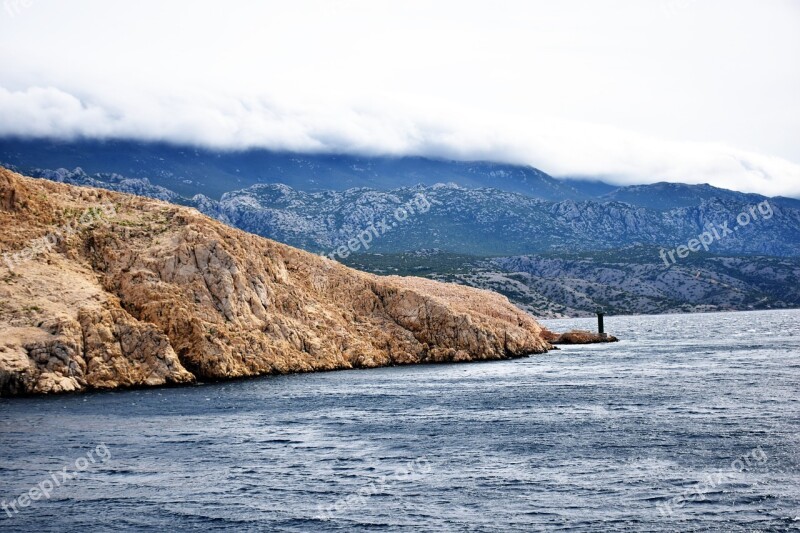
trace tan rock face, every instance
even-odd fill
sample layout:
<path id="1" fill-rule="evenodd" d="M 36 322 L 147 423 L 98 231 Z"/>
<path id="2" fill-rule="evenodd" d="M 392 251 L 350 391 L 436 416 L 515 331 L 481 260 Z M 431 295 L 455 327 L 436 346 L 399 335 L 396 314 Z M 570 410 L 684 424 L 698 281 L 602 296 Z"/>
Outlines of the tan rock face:
<path id="1" fill-rule="evenodd" d="M 330 260 L 227 227 L 190 209 L 120 194 L 29 179 L 0 169 L 0 253 L 7 254 L 0 264 L 0 390 L 4 395 L 184 383 L 198 378 L 215 379 L 276 373 L 375 367 L 395 364 L 502 359 L 543 352 L 551 348 L 537 322 L 497 294 L 418 278 L 380 277 L 355 271 Z M 77 225 L 74 219 L 90 208 L 112 203 L 115 212 Z M 21 252 L 30 241 L 49 236 L 54 245 L 24 260 Z M 75 231 L 57 231 L 68 226 Z"/>

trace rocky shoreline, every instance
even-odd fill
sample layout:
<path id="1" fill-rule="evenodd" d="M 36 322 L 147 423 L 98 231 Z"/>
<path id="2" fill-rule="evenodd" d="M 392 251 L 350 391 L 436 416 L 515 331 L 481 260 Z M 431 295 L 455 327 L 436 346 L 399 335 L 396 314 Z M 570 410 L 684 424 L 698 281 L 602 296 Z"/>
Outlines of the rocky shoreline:
<path id="1" fill-rule="evenodd" d="M 571 330 L 571 331 L 559 334 L 551 332 L 546 333 L 545 336 L 550 343 L 554 345 L 575 345 L 586 344 L 609 343 L 618 342 L 618 338 L 608 334 L 602 335 L 595 332 L 580 330 Z"/>
<path id="2" fill-rule="evenodd" d="M 417 278 L 383 277 L 356 271 L 330 260 L 237 230 L 188 208 L 123 194 L 31 179 L 0 168 L 0 386 L 0 395 L 43 394 L 178 384 L 261 375 L 426 363 L 511 359 L 552 350 L 549 333 L 532 318 L 496 293 Z"/>

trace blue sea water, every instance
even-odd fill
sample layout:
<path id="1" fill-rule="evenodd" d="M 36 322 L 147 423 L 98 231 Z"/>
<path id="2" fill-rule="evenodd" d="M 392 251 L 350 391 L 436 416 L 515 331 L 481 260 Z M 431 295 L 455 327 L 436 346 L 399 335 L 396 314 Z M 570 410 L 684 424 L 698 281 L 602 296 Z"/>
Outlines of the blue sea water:
<path id="1" fill-rule="evenodd" d="M 800 310 L 739 313 L 606 318 L 607 329 L 624 340 L 617 344 L 578 346 L 515 361 L 406 367 L 273 377 L 179 388 L 0 400 L 0 505 L 16 501 L 18 513 L 0 511 L 0 531 L 401 531 L 800 531 Z M 18 498 L 65 468 L 82 473 L 22 508 Z M 544 321 L 555 330 L 594 326 L 593 320 Z"/>

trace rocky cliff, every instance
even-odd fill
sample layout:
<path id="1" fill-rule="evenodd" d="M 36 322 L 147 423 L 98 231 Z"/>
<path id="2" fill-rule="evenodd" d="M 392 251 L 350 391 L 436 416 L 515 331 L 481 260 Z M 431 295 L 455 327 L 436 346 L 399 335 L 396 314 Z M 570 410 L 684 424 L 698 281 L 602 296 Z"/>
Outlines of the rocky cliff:
<path id="1" fill-rule="evenodd" d="M 504 359 L 545 352 L 551 347 L 537 322 L 495 293 L 416 278 L 381 277 L 352 270 L 333 261 L 231 228 L 188 208 L 119 193 L 31 179 L 0 168 L 0 390 L 1 395 L 46 393 L 192 382 L 197 379 L 219 379 L 268 374 L 371 367 L 399 364 Z"/>

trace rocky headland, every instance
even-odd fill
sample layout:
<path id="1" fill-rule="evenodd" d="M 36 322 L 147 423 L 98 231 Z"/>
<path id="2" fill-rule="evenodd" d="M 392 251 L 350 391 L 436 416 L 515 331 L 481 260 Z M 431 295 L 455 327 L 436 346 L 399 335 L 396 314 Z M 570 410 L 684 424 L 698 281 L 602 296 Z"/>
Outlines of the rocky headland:
<path id="1" fill-rule="evenodd" d="M 226 226 L 190 208 L 120 193 L 29 178 L 0 168 L 0 395 L 41 394 L 173 384 L 271 374 L 374 367 L 405 364 L 510 359 L 551 350 L 550 333 L 503 297 L 492 292 L 418 278 L 382 277 L 353 270 L 331 260 Z"/>

